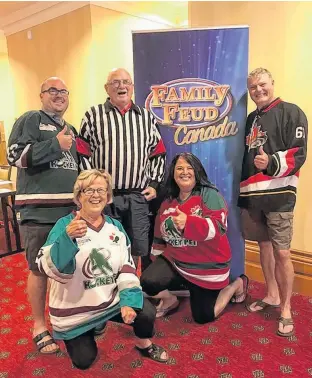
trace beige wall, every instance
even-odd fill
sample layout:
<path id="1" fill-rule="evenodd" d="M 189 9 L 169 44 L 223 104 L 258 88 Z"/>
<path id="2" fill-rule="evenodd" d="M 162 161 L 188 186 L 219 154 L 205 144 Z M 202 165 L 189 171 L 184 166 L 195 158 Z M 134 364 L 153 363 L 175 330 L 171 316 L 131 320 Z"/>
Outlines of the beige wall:
<path id="1" fill-rule="evenodd" d="M 146 30 L 165 29 L 169 28 L 167 25 L 122 13 L 92 5 L 91 10 L 92 36 L 92 50 L 93 68 L 89 75 L 92 82 L 93 92 L 88 101 L 90 105 L 103 102 L 106 98 L 106 94 L 104 88 L 108 72 L 113 68 L 120 67 L 126 68 L 133 75 L 132 31 L 141 30 Z"/>
<path id="2" fill-rule="evenodd" d="M 16 118 L 27 110 L 40 108 L 39 90 L 41 82 L 50 76 L 58 76 L 64 79 L 70 91 L 70 106 L 64 117 L 78 129 L 83 115 L 88 107 L 105 100 L 104 84 L 109 70 L 115 67 L 124 67 L 131 72 L 133 71 L 132 51 L 132 30 L 165 29 L 166 25 L 92 5 L 88 5 L 84 7 L 31 28 L 32 39 L 27 39 L 27 31 L 22 31 L 7 37 L 8 53 L 12 73 L 15 101 L 16 105 L 14 114 Z M 10 123 L 8 130 L 12 129 Z"/>
<path id="3" fill-rule="evenodd" d="M 5 135 L 6 139 L 8 139 L 10 128 L 11 130 L 11 125 L 14 121 L 15 107 L 14 95 L 13 91 L 12 78 L 9 62 L 7 48 L 7 42 L 5 36 L 2 34 L 0 34 L 0 95 L 0 121 L 3 121 L 5 130 Z"/>
<path id="4" fill-rule="evenodd" d="M 312 39 L 312 2 L 189 2 L 189 23 L 190 27 L 226 26 L 231 25 L 249 25 L 250 29 L 249 52 L 249 69 L 251 70 L 261 65 L 272 71 L 276 84 L 276 95 L 281 96 L 285 101 L 294 102 L 304 110 L 310 122 L 312 121 L 312 115 L 311 98 L 309 89 L 312 82 L 312 74 L 311 65 L 312 51 L 311 47 Z M 312 168 L 312 158 L 309 157 L 301 172 L 295 216 L 295 227 L 292 248 L 307 251 L 312 251 L 312 234 L 311 230 L 312 218 L 312 202 L 310 201 L 311 181 L 309 174 Z M 254 104 L 249 99 L 248 110 L 254 109 Z M 312 147 L 312 137 L 310 137 L 309 144 L 310 152 Z"/>
<path id="5" fill-rule="evenodd" d="M 75 11 L 31 28 L 32 40 L 27 39 L 27 31 L 22 31 L 7 37 L 8 53 L 13 76 L 16 104 L 16 117 L 31 109 L 38 109 L 41 105 L 39 97 L 40 85 L 47 77 L 58 76 L 64 79 L 68 86 L 70 93 L 70 106 L 66 114 L 66 119 L 79 127 L 81 108 L 85 107 L 88 96 L 89 78 L 86 73 L 90 71 L 91 21 L 89 5 Z"/>

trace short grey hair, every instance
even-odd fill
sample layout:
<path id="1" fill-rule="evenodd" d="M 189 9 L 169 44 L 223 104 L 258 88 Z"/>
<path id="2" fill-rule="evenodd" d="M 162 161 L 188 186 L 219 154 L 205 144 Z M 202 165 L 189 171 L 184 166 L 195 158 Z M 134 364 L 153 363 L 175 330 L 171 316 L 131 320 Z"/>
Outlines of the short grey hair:
<path id="1" fill-rule="evenodd" d="M 271 72 L 268 69 L 260 67 L 258 68 L 257 68 L 250 72 L 248 76 L 248 79 L 252 78 L 257 77 L 263 74 L 267 74 L 270 78 L 270 79 L 274 80 L 273 79 Z"/>
<path id="2" fill-rule="evenodd" d="M 107 184 L 107 204 L 112 203 L 113 196 L 112 185 L 112 180 L 111 175 L 104 170 L 89 169 L 91 170 L 86 170 L 81 172 L 78 177 L 74 185 L 74 189 L 73 193 L 74 197 L 74 201 L 77 205 L 81 204 L 79 202 L 79 198 L 81 191 L 91 185 L 98 177 L 103 177 Z"/>
<path id="3" fill-rule="evenodd" d="M 107 77 L 106 84 L 108 84 L 111 80 L 111 78 L 114 74 L 122 72 L 126 74 L 130 77 L 130 78 L 132 82 L 132 78 L 130 74 L 126 69 L 122 68 L 116 68 L 112 69 L 109 73 Z"/>

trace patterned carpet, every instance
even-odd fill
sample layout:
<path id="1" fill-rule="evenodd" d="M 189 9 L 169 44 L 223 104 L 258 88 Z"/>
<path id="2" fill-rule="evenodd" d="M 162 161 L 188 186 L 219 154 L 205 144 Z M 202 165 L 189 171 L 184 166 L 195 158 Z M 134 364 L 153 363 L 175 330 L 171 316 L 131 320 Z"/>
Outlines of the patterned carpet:
<path id="1" fill-rule="evenodd" d="M 35 351 L 31 338 L 32 318 L 26 295 L 27 268 L 23 253 L 0 259 L 0 378 L 13 377 L 19 378 L 34 377 L 96 377 L 100 376 L 115 377 L 173 378 L 177 377 L 192 378 L 202 377 L 235 378 L 307 377 L 312 376 L 312 299 L 294 294 L 293 299 L 293 315 L 296 327 L 296 335 L 287 339 L 275 335 L 278 314 L 276 310 L 267 311 L 261 314 L 249 314 L 243 305 L 231 305 L 218 321 L 202 326 L 193 323 L 188 303 L 188 299 L 184 299 L 178 312 L 168 317 L 157 320 L 157 332 L 154 341 L 167 348 L 170 355 L 169 363 L 164 365 L 142 358 L 134 348 L 132 330 L 126 326 L 110 323 L 104 335 L 98 337 L 98 343 L 100 355 L 97 361 L 89 370 L 84 372 L 73 368 L 61 344 L 62 351 L 56 355 L 42 356 Z M 261 298 L 264 292 L 263 285 L 252 281 L 250 288 L 250 295 L 255 298 Z"/>

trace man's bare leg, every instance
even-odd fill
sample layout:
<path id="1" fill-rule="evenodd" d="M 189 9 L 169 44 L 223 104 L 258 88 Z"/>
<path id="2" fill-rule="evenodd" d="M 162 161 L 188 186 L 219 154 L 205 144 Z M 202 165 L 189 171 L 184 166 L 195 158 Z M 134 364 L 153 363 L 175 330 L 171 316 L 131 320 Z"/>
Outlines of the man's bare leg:
<path id="1" fill-rule="evenodd" d="M 272 243 L 269 241 L 265 241 L 263 242 L 259 242 L 260 253 L 260 257 L 261 265 L 266 283 L 267 289 L 267 294 L 262 300 L 267 303 L 271 305 L 280 305 L 280 299 L 278 287 L 275 275 L 275 260 Z M 261 307 L 255 305 L 256 301 L 249 306 L 249 308 L 253 313 L 262 309 Z"/>
<path id="2" fill-rule="evenodd" d="M 28 297 L 31 307 L 34 320 L 34 324 L 33 337 L 47 330 L 45 319 L 45 308 L 47 288 L 47 277 L 36 271 L 30 271 L 27 284 Z M 40 350 L 44 353 L 60 350 L 57 344 L 51 344 Z M 40 342 L 48 341 L 51 337 L 46 335 Z"/>
<path id="3" fill-rule="evenodd" d="M 274 252 L 276 264 L 275 267 L 275 274 L 279 289 L 281 301 L 281 317 L 288 319 L 292 318 L 291 311 L 291 298 L 293 286 L 294 276 L 294 270 L 290 255 L 290 250 L 275 250 Z M 287 333 L 292 331 L 294 327 L 293 325 L 288 325 L 284 327 L 280 322 L 279 324 L 279 331 L 282 333 Z"/>

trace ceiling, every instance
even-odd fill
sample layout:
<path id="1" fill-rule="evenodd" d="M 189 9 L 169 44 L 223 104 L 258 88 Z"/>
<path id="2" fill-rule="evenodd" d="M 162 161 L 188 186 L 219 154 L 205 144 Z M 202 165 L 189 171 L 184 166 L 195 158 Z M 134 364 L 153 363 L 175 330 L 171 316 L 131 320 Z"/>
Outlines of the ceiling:
<path id="1" fill-rule="evenodd" d="M 23 30 L 79 8 L 88 5 L 95 5 L 144 18 L 157 22 L 174 26 L 186 26 L 188 21 L 188 1 L 93 1 L 0 1 L 0 31 L 6 35 L 12 34 L 18 31 Z"/>
<path id="2" fill-rule="evenodd" d="M 37 3 L 38 2 L 32 1 L 0 1 L 0 18 L 9 16 L 12 13 L 20 10 L 30 5 Z"/>

